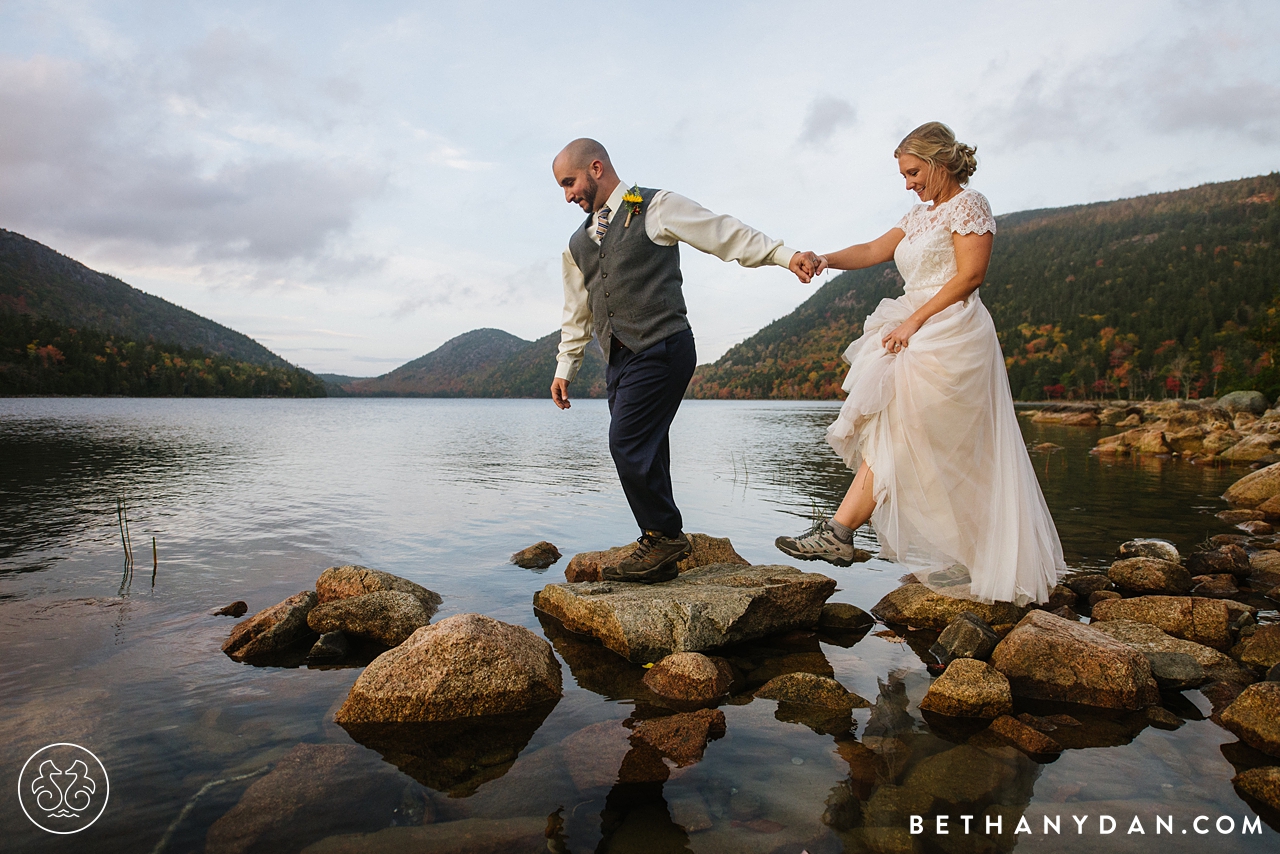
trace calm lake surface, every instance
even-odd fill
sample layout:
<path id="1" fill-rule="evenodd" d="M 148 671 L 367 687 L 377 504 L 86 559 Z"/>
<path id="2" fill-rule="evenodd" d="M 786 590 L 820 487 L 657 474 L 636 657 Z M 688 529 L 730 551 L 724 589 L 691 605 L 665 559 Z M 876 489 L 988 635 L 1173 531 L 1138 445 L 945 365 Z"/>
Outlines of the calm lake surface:
<path id="1" fill-rule="evenodd" d="M 1254 815 L 1229 784 L 1236 767 L 1263 763 L 1207 717 L 1210 704 L 1194 690 L 1167 706 L 1187 722 L 1175 731 L 1151 728 L 1140 715 L 1085 719 L 1077 748 L 1042 766 L 1011 749 L 965 745 L 968 733 L 933 732 L 915 707 L 931 682 L 914 640 L 870 634 L 856 642 L 801 632 L 728 654 L 755 681 L 792 670 L 826 673 L 876 705 L 854 713 L 854 733 L 831 733 L 746 693 L 724 703 L 728 733 L 708 746 L 702 761 L 651 785 L 616 782 L 630 716 L 656 713 L 636 685 L 641 669 L 538 620 L 530 599 L 544 584 L 561 580 L 569 554 L 628 543 L 636 534 L 607 452 L 607 409 L 602 401 L 578 401 L 564 414 L 545 401 L 0 399 L 0 709 L 6 733 L 0 745 L 0 809 L 5 851 L 298 850 L 335 834 L 423 824 L 441 840 L 506 818 L 559 827 L 547 847 L 555 851 L 823 852 L 896 850 L 901 837 L 874 828 L 878 816 L 907 814 L 923 793 L 932 812 L 956 802 L 947 851 L 1017 850 L 1277 850 L 1275 830 L 1242 837 L 1241 821 Z M 332 720 L 359 668 L 256 668 L 232 662 L 219 649 L 235 621 L 207 612 L 239 598 L 255 612 L 306 588 L 325 567 L 355 562 L 410 578 L 444 596 L 438 616 L 478 611 L 552 639 L 564 669 L 565 695 L 523 744 L 493 736 L 512 755 L 481 783 L 439 792 L 433 773 L 405 774 L 403 756 L 358 744 Z M 801 531 L 836 505 L 850 477 L 822 439 L 835 404 L 687 401 L 673 428 L 673 469 L 687 529 L 726 537 L 752 563 L 785 563 L 772 538 Z M 1023 425 L 1028 443 L 1055 442 L 1065 450 L 1032 455 L 1072 567 L 1106 567 L 1119 543 L 1135 536 L 1168 537 L 1184 551 L 1227 528 L 1214 518 L 1223 490 L 1246 470 L 1089 456 L 1098 430 Z M 23 762 L 42 745 L 63 740 L 94 750 L 112 777 L 110 804 L 98 823 L 74 837 L 52 837 L 27 822 L 12 791 Z M 283 796 L 233 820 L 259 847 L 224 847 L 215 826 L 260 775 L 302 744 L 340 745 L 353 782 L 310 780 L 300 803 Z M 834 600 L 869 608 L 897 584 L 901 569 L 877 560 L 848 569 L 805 563 L 839 581 Z M 542 538 L 554 542 L 567 557 L 542 574 L 510 565 L 509 554 Z M 116 512 L 118 495 L 126 499 L 137 570 L 126 582 Z M 1233 817 L 1235 833 L 1202 836 L 1189 829 L 1198 815 Z M 978 832 L 984 814 L 1003 817 L 1003 836 Z M 1062 837 L 1041 833 L 1045 816 L 1061 815 Z M 1175 832 L 1156 838 L 1155 815 L 1174 817 Z M 960 812 L 977 814 L 972 835 L 958 833 Z M 1101 814 L 1117 818 L 1115 834 L 1097 836 Z M 1024 814 L 1034 833 L 1011 835 Z M 1137 815 L 1146 835 L 1125 834 Z M 153 587 L 150 542 L 159 554 Z M 1089 817 L 1079 836 L 1071 816 Z M 389 850 L 383 836 L 365 850 Z"/>

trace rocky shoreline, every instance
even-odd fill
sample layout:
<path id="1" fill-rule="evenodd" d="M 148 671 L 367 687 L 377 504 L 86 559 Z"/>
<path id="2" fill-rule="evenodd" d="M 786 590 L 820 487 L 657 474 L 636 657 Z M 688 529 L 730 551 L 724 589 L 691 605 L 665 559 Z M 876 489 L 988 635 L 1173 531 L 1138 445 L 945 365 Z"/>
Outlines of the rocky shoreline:
<path id="1" fill-rule="evenodd" d="M 1267 465 L 1280 461 L 1280 400 L 1273 405 L 1260 392 L 1233 392 L 1222 397 L 1199 400 L 1130 401 L 1054 403 L 1033 410 L 1025 409 L 1020 412 L 1034 423 L 1089 427 L 1111 427 L 1121 430 L 1097 441 L 1094 453 L 1113 455 L 1146 455 L 1167 456 L 1200 462 L 1223 461 L 1234 463 Z"/>
<path id="2" fill-rule="evenodd" d="M 582 756 L 582 768 L 568 765 L 576 785 L 660 782 L 701 760 L 707 745 L 727 732 L 723 706 L 775 702 L 775 717 L 830 737 L 851 768 L 848 783 L 831 794 L 823 821 L 831 831 L 866 848 L 914 850 L 906 817 L 960 802 L 990 814 L 1010 809 L 999 786 L 972 792 L 974 775 L 1009 780 L 1068 751 L 1126 743 L 1147 726 L 1174 730 L 1199 714 L 1182 693 L 1196 690 L 1212 707 L 1211 719 L 1237 737 L 1240 747 L 1222 751 L 1236 766 L 1236 790 L 1272 827 L 1280 825 L 1280 535 L 1258 525 L 1280 500 L 1280 462 L 1245 475 L 1224 496 L 1234 508 L 1220 515 L 1243 531 L 1219 536 L 1186 555 L 1161 539 L 1123 542 L 1107 570 L 1066 573 L 1046 604 L 1030 608 L 949 598 L 908 577 L 867 612 L 850 604 L 828 602 L 837 582 L 824 575 L 784 566 L 752 566 L 724 539 L 694 534 L 695 549 L 674 582 L 651 586 L 600 581 L 602 566 L 625 555 L 626 547 L 576 555 L 566 564 L 566 582 L 547 584 L 532 601 L 545 636 L 478 614 L 458 614 L 432 624 L 442 597 L 406 579 L 356 565 L 326 569 L 315 585 L 236 624 L 222 649 L 236 661 L 258 666 L 333 663 L 364 668 L 334 718 L 348 733 L 429 790 L 463 798 L 510 772 L 563 695 L 562 661 L 583 689 L 633 702 L 635 712 L 621 725 L 592 724 L 556 746 L 557 756 Z M 855 645 L 879 622 L 882 636 L 903 640 L 934 677 L 918 707 L 930 728 L 956 744 L 898 776 L 884 770 L 911 754 L 916 737 L 902 684 L 891 675 L 874 702 L 850 691 L 835 678 L 818 644 Z M 496 847 L 538 837 L 530 823 L 486 824 L 446 811 L 435 817 L 438 839 L 493 837 Z M 417 844 L 416 828 L 394 827 L 377 833 L 328 836 L 308 851 L 356 851 Z M 296 762 L 345 765 L 349 745 L 309 746 Z M 560 559 L 551 543 L 539 543 L 512 559 L 540 570 Z M 259 784 L 288 785 L 300 772 L 284 763 L 244 794 L 249 805 Z M 239 832 L 221 822 L 210 831 L 210 851 L 217 839 Z M 873 710 L 860 739 L 854 710 Z M 541 839 L 555 851 L 553 821 Z"/>

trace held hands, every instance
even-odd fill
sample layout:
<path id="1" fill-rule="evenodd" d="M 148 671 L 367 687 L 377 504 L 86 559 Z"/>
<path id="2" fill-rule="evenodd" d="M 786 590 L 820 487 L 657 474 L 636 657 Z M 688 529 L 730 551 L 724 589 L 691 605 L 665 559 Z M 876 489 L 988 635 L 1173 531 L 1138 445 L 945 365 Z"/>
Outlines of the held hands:
<path id="1" fill-rule="evenodd" d="M 908 346 L 908 340 L 920 328 L 921 323 L 913 318 L 909 318 L 882 338 L 882 345 L 890 353 L 898 353 Z"/>
<path id="2" fill-rule="evenodd" d="M 553 381 L 551 388 L 551 393 L 552 399 L 556 406 L 562 410 L 568 410 L 571 406 L 568 394 L 569 383 L 565 379 L 557 377 Z"/>
<path id="3" fill-rule="evenodd" d="M 795 252 L 787 268 L 795 274 L 802 283 L 808 283 L 827 268 L 825 257 L 817 255 L 811 251 Z"/>

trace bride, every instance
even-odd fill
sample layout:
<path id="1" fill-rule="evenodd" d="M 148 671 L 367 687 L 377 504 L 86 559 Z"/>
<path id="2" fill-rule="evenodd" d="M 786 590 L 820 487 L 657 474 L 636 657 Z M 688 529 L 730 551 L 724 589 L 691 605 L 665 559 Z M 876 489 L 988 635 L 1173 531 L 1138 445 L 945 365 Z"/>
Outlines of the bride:
<path id="1" fill-rule="evenodd" d="M 1045 602 L 1064 563 L 1059 539 L 1023 442 L 1012 403 L 1004 361 L 992 319 L 977 295 L 990 260 L 996 224 L 985 196 L 965 186 L 976 168 L 975 149 L 957 141 L 948 126 L 932 121 L 912 131 L 893 152 L 907 187 L 922 200 L 882 237 L 819 257 L 819 269 L 855 270 L 894 260 L 906 283 L 904 296 L 883 300 L 865 322 L 862 335 L 843 353 L 851 368 L 843 386 L 848 395 L 835 422 L 827 430 L 827 440 L 857 475 L 834 516 L 806 536 L 777 538 L 776 547 L 794 557 L 849 566 L 853 558 L 853 531 L 870 520 L 881 546 L 881 556 L 904 564 L 925 584 L 948 595 L 986 601 Z"/>

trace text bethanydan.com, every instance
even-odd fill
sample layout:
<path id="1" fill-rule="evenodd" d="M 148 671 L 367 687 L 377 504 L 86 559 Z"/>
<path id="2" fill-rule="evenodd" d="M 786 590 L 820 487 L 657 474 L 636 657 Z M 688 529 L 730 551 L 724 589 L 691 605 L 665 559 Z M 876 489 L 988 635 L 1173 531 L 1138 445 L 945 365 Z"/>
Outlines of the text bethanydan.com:
<path id="1" fill-rule="evenodd" d="M 1188 821 L 1176 821 L 1173 815 L 1149 817 L 1144 821 L 1139 815 L 1133 815 L 1126 831 L 1119 830 L 1123 824 L 1111 815 L 1086 815 L 1066 815 L 1065 833 L 1109 835 L 1115 833 L 1126 835 L 1185 835 L 1189 832 L 1200 835 L 1262 834 L 1261 822 L 1258 816 L 1245 816 L 1238 819 L 1228 815 L 1214 817 L 1199 815 Z M 999 836 L 1005 833 L 1004 816 L 980 815 L 932 816 L 910 815 L 909 832 L 913 835 L 928 833 L 939 835 L 980 833 Z M 1064 831 L 1063 815 L 1044 815 L 1040 835 L 1062 835 Z M 1013 835 L 1023 834 L 1036 835 L 1031 822 L 1023 815 L 1012 830 Z"/>

